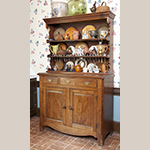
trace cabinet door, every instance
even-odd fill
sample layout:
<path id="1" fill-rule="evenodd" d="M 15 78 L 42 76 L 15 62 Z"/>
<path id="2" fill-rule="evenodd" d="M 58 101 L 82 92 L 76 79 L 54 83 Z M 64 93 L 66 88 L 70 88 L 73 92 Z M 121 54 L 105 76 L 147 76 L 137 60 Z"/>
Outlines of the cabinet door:
<path id="1" fill-rule="evenodd" d="M 72 119 L 70 123 L 71 126 L 87 130 L 92 131 L 96 131 L 96 98 L 96 93 L 94 91 L 80 90 L 70 90 L 70 104 L 69 108 L 71 112 L 70 113 L 72 117 Z"/>
<path id="2" fill-rule="evenodd" d="M 57 88 L 47 87 L 42 88 L 44 89 L 43 94 L 43 100 L 44 100 L 42 105 L 42 109 L 43 113 L 44 121 L 48 123 L 54 123 L 65 124 L 65 116 L 66 104 L 65 100 L 66 90 L 62 88 Z"/>

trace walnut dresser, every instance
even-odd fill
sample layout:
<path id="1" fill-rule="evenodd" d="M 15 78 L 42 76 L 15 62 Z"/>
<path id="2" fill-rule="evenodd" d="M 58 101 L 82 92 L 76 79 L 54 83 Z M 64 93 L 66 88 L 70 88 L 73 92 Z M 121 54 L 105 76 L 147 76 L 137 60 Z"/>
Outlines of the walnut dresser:
<path id="1" fill-rule="evenodd" d="M 54 39 L 53 34 L 56 29 L 61 27 L 66 30 L 70 27 L 76 27 L 77 30 L 81 32 L 83 28 L 87 25 L 94 25 L 96 29 L 101 25 L 108 25 L 108 35 L 106 38 L 100 39 L 97 38 L 89 39 L 64 40 L 57 41 L 47 40 L 50 45 L 56 45 L 60 43 L 64 43 L 68 47 L 71 45 L 75 46 L 79 42 L 86 42 L 88 48 L 94 45 L 98 45 L 100 40 L 104 44 L 108 46 L 108 50 L 105 56 L 101 55 L 91 56 L 69 56 L 47 55 L 51 58 L 50 61 L 51 68 L 53 68 L 55 63 L 60 59 L 65 64 L 66 62 L 71 60 L 74 64 L 77 59 L 81 57 L 87 60 L 87 64 L 93 62 L 97 63 L 102 61 L 107 66 L 106 72 L 94 73 L 72 72 L 67 72 L 63 69 L 59 71 L 50 71 L 49 69 L 44 73 L 38 73 L 40 78 L 39 82 L 40 92 L 40 130 L 44 130 L 44 126 L 48 126 L 63 133 L 80 136 L 92 136 L 98 139 L 99 145 L 103 145 L 105 139 L 108 134 L 112 132 L 113 126 L 113 83 L 114 79 L 113 68 L 113 20 L 115 16 L 112 12 L 109 11 L 104 13 L 92 13 L 88 14 L 71 16 L 55 18 L 47 18 L 43 19 L 49 32 L 49 39 Z"/>

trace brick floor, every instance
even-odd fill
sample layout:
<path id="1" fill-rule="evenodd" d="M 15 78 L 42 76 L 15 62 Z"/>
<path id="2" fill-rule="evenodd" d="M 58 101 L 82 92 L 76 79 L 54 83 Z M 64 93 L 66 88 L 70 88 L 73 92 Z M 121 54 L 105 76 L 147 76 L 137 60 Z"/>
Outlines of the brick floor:
<path id="1" fill-rule="evenodd" d="M 34 116 L 30 118 L 30 150 L 120 150 L 120 134 L 116 133 L 114 133 L 106 138 L 105 142 L 103 146 L 99 146 L 97 141 L 98 140 L 93 137 L 87 136 L 89 137 L 83 137 L 68 135 L 57 131 L 52 129 L 52 128 L 47 127 L 46 126 L 44 131 L 39 131 L 39 122 L 40 118 L 36 116 Z"/>

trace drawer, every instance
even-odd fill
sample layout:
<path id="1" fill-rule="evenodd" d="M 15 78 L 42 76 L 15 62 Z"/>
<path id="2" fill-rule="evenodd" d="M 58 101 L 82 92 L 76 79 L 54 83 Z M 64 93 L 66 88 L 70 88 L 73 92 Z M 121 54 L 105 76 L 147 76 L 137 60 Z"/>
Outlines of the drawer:
<path id="1" fill-rule="evenodd" d="M 97 88 L 97 80 L 95 79 L 87 79 L 79 78 L 78 81 L 78 86 L 85 87 L 90 87 Z"/>
<path id="2" fill-rule="evenodd" d="M 45 76 L 43 78 L 43 84 L 47 83 L 45 84 L 57 85 L 58 82 L 57 79 L 58 81 L 57 77 Z"/>
<path id="3" fill-rule="evenodd" d="M 69 78 L 61 77 L 60 80 L 60 84 L 63 85 L 72 85 L 70 86 L 76 85 L 76 79 L 74 78 Z"/>

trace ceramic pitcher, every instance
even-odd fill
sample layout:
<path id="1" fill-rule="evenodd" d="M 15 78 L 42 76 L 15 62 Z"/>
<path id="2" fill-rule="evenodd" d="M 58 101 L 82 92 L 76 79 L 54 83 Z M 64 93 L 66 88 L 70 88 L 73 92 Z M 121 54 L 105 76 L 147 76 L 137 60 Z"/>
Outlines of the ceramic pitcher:
<path id="1" fill-rule="evenodd" d="M 54 56 L 55 55 L 57 54 L 57 50 L 58 50 L 60 44 L 56 44 L 58 45 L 52 45 L 51 44 L 50 49 Z"/>

